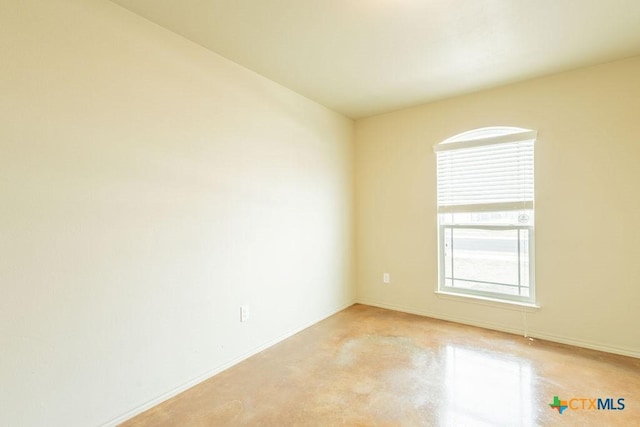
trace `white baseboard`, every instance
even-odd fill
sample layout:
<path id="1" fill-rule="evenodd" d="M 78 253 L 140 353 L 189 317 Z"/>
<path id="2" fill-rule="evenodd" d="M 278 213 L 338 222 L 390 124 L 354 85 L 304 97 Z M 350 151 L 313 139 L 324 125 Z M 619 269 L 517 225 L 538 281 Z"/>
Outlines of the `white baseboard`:
<path id="1" fill-rule="evenodd" d="M 292 330 L 274 339 L 264 343 L 245 353 L 192 379 L 157 397 L 133 409 L 102 425 L 102 427 L 114 427 L 159 404 L 187 390 L 200 383 L 266 349 L 327 318 L 355 304 L 355 300 L 342 306 L 318 318 Z"/>
<path id="2" fill-rule="evenodd" d="M 484 322 L 473 319 L 443 315 L 420 309 L 383 303 L 363 298 L 357 298 L 356 303 L 397 311 L 429 317 L 437 319 L 495 330 L 520 335 L 524 335 L 525 331 L 523 329 L 507 327 L 503 325 L 490 322 Z M 640 352 L 633 349 L 610 346 L 604 344 L 578 340 L 568 337 L 528 330 L 526 335 L 530 337 L 580 347 L 615 354 L 637 358 L 640 358 Z"/>

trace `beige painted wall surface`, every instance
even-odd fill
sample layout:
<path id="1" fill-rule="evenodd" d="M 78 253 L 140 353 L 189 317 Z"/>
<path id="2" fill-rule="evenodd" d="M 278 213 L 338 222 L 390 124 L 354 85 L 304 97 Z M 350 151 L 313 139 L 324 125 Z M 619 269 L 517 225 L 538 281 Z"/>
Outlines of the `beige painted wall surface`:
<path id="1" fill-rule="evenodd" d="M 109 2 L 100 0 L 0 1 L 0 355 L 0 426 L 90 426 L 109 422 L 150 401 L 317 320 L 353 302 L 353 122 L 134 15 Z M 251 320 L 239 323 L 239 305 L 251 304 Z"/>
<path id="2" fill-rule="evenodd" d="M 356 121 L 356 206 L 358 301 L 520 333 L 527 329 L 530 335 L 640 356 L 640 226 L 640 57 L 566 73 Z M 537 129 L 539 137 L 535 147 L 536 199 L 536 265 L 537 300 L 542 309 L 525 315 L 521 311 L 437 297 L 434 292 L 437 286 L 437 250 L 435 157 L 432 146 L 455 134 L 480 127 L 501 125 Z M 382 272 L 391 273 L 391 285 L 382 284 Z"/>

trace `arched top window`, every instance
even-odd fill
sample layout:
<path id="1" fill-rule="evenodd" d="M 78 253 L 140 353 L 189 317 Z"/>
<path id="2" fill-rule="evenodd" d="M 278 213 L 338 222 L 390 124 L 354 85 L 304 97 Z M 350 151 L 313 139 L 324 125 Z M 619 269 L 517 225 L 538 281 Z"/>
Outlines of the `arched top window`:
<path id="1" fill-rule="evenodd" d="M 439 238 L 439 291 L 529 303 L 535 302 L 534 293 L 533 243 L 534 229 L 534 145 L 537 135 L 534 130 L 512 127 L 489 127 L 469 131 L 451 137 L 433 147 L 437 158 L 437 199 Z"/>
<path id="2" fill-rule="evenodd" d="M 506 127 L 488 127 L 480 128 L 464 132 L 451 137 L 440 143 L 441 144 L 447 144 L 451 143 L 497 137 L 501 136 L 519 134 L 521 133 L 534 132 L 534 139 L 535 137 L 535 132 L 531 130 L 517 127 Z"/>

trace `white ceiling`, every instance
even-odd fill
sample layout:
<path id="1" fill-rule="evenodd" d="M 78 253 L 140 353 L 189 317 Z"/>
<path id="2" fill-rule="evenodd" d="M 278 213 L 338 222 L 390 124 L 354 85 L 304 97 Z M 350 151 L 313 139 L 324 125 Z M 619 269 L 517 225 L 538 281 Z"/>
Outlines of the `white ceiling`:
<path id="1" fill-rule="evenodd" d="M 521 80 L 640 54 L 640 0 L 112 0 L 146 18 L 328 107 L 353 118 L 359 118 Z"/>

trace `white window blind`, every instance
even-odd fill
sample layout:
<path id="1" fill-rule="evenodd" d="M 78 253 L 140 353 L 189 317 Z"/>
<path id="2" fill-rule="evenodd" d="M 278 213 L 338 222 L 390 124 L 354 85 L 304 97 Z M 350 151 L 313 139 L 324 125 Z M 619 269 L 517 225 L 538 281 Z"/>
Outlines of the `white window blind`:
<path id="1" fill-rule="evenodd" d="M 437 155 L 437 168 L 438 212 L 443 213 L 449 212 L 498 211 L 532 209 L 534 197 L 534 141 L 537 135 L 533 130 L 504 135 L 439 144 L 434 149 Z"/>

